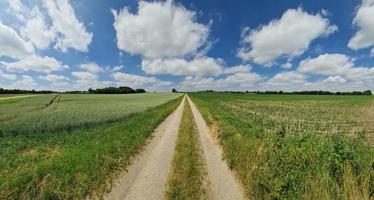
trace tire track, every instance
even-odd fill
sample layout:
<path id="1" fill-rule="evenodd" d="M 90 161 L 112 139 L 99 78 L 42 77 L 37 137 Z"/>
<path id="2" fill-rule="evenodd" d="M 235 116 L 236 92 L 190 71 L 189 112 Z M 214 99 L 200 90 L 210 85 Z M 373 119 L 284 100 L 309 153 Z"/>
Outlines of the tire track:
<path id="1" fill-rule="evenodd" d="M 185 100 L 185 97 L 176 110 L 163 122 L 159 126 L 154 132 L 154 136 L 146 146 L 144 150 L 141 154 L 137 156 L 133 162 L 115 185 L 110 193 L 109 193 L 103 198 L 116 200 L 123 199 L 131 200 L 135 199 L 150 200 L 160 200 L 165 198 L 165 192 L 167 179 L 171 166 L 172 159 L 177 137 L 177 135 L 183 112 Z"/>
<path id="2" fill-rule="evenodd" d="M 245 198 L 240 188 L 240 184 L 236 180 L 234 176 L 228 167 L 224 160 L 222 160 L 222 152 L 215 140 L 209 132 L 210 130 L 202 116 L 192 101 L 187 97 L 191 107 L 192 111 L 199 133 L 205 156 L 212 194 L 212 199 L 217 200 L 240 200 Z"/>

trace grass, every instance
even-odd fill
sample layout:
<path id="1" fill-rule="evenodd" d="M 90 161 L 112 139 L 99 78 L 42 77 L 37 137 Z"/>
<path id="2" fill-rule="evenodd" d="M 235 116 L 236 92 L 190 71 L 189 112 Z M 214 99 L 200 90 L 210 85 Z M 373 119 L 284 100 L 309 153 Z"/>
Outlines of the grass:
<path id="1" fill-rule="evenodd" d="M 154 94 L 150 93 L 144 94 L 108 95 L 74 94 L 56 94 L 40 95 L 30 98 L 22 98 L 16 99 L 0 100 L 0 137 L 11 135 L 28 135 L 35 134 L 39 135 L 43 133 L 67 131 L 73 131 L 79 129 L 84 129 L 108 123 L 120 121 L 127 117 L 132 113 L 142 112 L 148 109 L 162 104 L 179 96 L 175 94 L 161 93 Z"/>
<path id="2" fill-rule="evenodd" d="M 159 101 L 158 106 L 141 111 L 113 123 L 108 123 L 92 128 L 79 129 L 70 131 L 52 132 L 45 132 L 41 134 L 19 134 L 2 136 L 0 142 L 0 199 L 80 199 L 90 195 L 103 194 L 104 190 L 108 189 L 115 171 L 120 170 L 126 166 L 130 157 L 136 153 L 153 131 L 180 103 L 181 97 L 165 103 Z M 35 100 L 38 96 L 29 104 L 21 100 L 23 105 L 30 105 L 19 109 L 32 110 L 38 110 L 50 99 L 40 97 L 41 103 Z M 93 104 L 88 101 L 89 97 L 69 95 L 64 101 L 78 99 L 77 104 L 84 107 L 82 98 L 87 100 L 87 104 L 97 105 L 99 100 L 92 98 Z M 98 97 L 107 100 L 100 103 L 105 107 L 111 107 L 105 103 L 114 103 L 110 100 L 111 96 L 118 101 L 131 97 L 119 97 L 110 95 L 106 97 L 102 96 Z M 151 95 L 138 99 L 138 103 L 148 102 L 156 102 Z M 126 105 L 126 102 L 119 102 L 113 107 L 121 111 L 118 105 Z M 86 116 L 85 109 L 82 116 Z M 164 102 L 169 98 L 163 98 Z M 98 108 L 99 112 L 104 108 Z"/>
<path id="3" fill-rule="evenodd" d="M 190 97 L 199 108 L 203 115 L 210 125 L 215 127 L 224 151 L 224 156 L 230 167 L 236 172 L 244 187 L 247 197 L 255 199 L 372 199 L 374 192 L 374 173 L 373 166 L 374 162 L 373 137 L 373 118 L 374 101 L 373 97 L 336 96 L 303 96 L 281 95 L 254 95 L 211 93 L 191 93 Z"/>
<path id="4" fill-rule="evenodd" d="M 206 175 L 204 159 L 202 155 L 200 143 L 196 126 L 189 103 L 186 101 L 184 108 L 183 116 L 179 130 L 171 171 L 169 177 L 166 195 L 167 199 L 174 200 L 201 199 L 208 199 L 207 194 L 206 183 L 204 179 Z"/>

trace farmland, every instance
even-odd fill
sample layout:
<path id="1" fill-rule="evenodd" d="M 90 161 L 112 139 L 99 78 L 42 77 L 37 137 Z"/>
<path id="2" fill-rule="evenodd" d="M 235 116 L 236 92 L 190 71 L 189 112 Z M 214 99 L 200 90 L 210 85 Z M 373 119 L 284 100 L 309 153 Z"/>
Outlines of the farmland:
<path id="1" fill-rule="evenodd" d="M 88 195 L 102 195 L 104 190 L 110 186 L 110 180 L 115 171 L 124 167 L 131 156 L 135 154 L 157 126 L 176 108 L 180 101 L 180 95 L 164 94 L 107 95 L 63 94 L 38 95 L 30 98 L 4 99 L 0 100 L 0 129 L 1 133 L 0 148 L 0 199 L 71 199 L 82 198 Z"/>
<path id="2" fill-rule="evenodd" d="M 374 131 L 374 100 L 372 96 L 313 96 L 291 95 L 264 95 L 213 93 L 191 93 L 189 95 L 211 127 L 215 131 L 224 150 L 224 156 L 230 168 L 235 171 L 243 186 L 247 197 L 254 199 L 370 199 L 374 189 L 374 172 L 372 166 L 374 162 L 373 137 Z"/>
<path id="3" fill-rule="evenodd" d="M 110 96 L 106 95 L 68 94 L 61 95 L 57 94 L 41 95 L 30 97 L 25 100 L 20 98 L 0 100 L 0 135 L 40 134 L 47 132 L 52 132 L 69 131 L 81 128 L 88 128 L 93 126 L 111 122 L 115 122 L 127 117 L 132 113 L 145 111 L 149 108 L 159 105 L 174 98 L 172 95 L 159 93 L 161 94 L 114 95 Z"/>

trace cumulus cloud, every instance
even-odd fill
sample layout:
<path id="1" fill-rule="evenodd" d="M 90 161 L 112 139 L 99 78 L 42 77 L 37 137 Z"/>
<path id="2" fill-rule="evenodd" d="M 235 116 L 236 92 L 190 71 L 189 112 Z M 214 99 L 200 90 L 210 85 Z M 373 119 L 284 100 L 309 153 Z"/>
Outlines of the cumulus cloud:
<path id="1" fill-rule="evenodd" d="M 59 34 L 59 36 L 55 45 L 55 48 L 60 49 L 65 53 L 70 47 L 79 51 L 86 52 L 88 51 L 88 46 L 92 40 L 93 34 L 87 31 L 83 23 L 78 20 L 72 7 L 70 4 L 69 0 L 44 0 L 44 5 L 47 10 L 47 12 L 51 19 L 54 27 Z"/>
<path id="2" fill-rule="evenodd" d="M 340 76 L 352 80 L 357 80 L 355 81 L 361 80 L 374 79 L 374 68 L 364 67 L 355 67 L 354 59 L 346 55 L 342 54 L 324 54 L 314 58 L 308 58 L 301 61 L 297 70 L 302 73 L 319 75 L 328 76 Z"/>
<path id="3" fill-rule="evenodd" d="M 117 81 L 117 85 L 120 86 L 128 86 L 134 88 L 143 88 L 149 91 L 156 90 L 168 91 L 171 89 L 172 83 L 173 82 L 168 81 L 164 81 L 156 78 L 154 77 L 137 75 L 133 74 L 129 74 L 120 72 L 117 72 L 112 74 L 113 78 Z"/>
<path id="4" fill-rule="evenodd" d="M 245 73 L 250 72 L 252 68 L 251 66 L 247 64 L 248 65 L 240 65 L 229 67 L 224 68 L 223 70 L 223 74 L 228 74 Z"/>
<path id="5" fill-rule="evenodd" d="M 118 65 L 120 66 L 115 66 L 111 68 L 112 69 L 110 70 L 114 72 L 119 71 L 125 67 L 122 65 Z"/>
<path id="6" fill-rule="evenodd" d="M 24 38 L 28 38 L 34 44 L 36 48 L 41 49 L 46 49 L 55 39 L 57 34 L 53 27 L 47 25 L 44 15 L 41 13 L 37 7 L 35 7 L 32 11 L 32 15 L 30 19 L 26 20 L 23 21 L 25 21 L 25 25 L 20 30 L 21 34 Z"/>
<path id="7" fill-rule="evenodd" d="M 90 81 L 94 81 L 99 77 L 95 74 L 93 74 L 89 72 L 83 71 L 74 71 L 76 72 L 72 72 L 72 75 L 76 78 L 82 80 Z"/>
<path id="8" fill-rule="evenodd" d="M 362 4 L 361 5 L 358 9 L 355 17 L 353 21 L 353 24 L 359 28 L 359 29 L 355 34 L 350 40 L 348 44 L 348 47 L 354 50 L 358 50 L 360 49 L 372 47 L 374 46 L 374 1 L 372 0 L 363 0 Z M 374 52 L 374 47 L 371 51 Z"/>
<path id="9" fill-rule="evenodd" d="M 290 71 L 288 72 L 282 72 L 275 75 L 273 77 L 266 81 L 265 86 L 266 84 L 267 88 L 273 88 L 273 90 L 276 89 L 285 88 L 289 87 L 291 90 L 291 88 L 295 90 L 300 90 L 300 87 L 304 84 L 305 84 L 308 77 L 305 75 L 295 71 Z"/>
<path id="10" fill-rule="evenodd" d="M 19 72 L 34 71 L 44 73 L 50 73 L 54 71 L 59 71 L 64 70 L 68 68 L 68 66 L 64 65 L 63 64 L 52 57 L 46 56 L 30 55 L 30 56 L 23 57 L 23 58 L 14 62 L 6 62 L 0 61 L 0 64 L 4 66 L 7 71 L 14 72 Z"/>
<path id="11" fill-rule="evenodd" d="M 0 57 L 5 56 L 15 58 L 21 58 L 34 52 L 34 49 L 31 43 L 29 43 L 22 39 L 14 29 L 8 26 L 7 26 L 0 22 Z"/>
<path id="12" fill-rule="evenodd" d="M 65 76 L 53 74 L 49 74 L 45 76 L 39 76 L 40 79 L 45 80 L 50 82 L 54 82 L 67 81 L 69 80 L 69 78 Z"/>
<path id="13" fill-rule="evenodd" d="M 142 61 L 141 66 L 144 71 L 149 74 L 169 74 L 173 75 L 194 76 L 219 76 L 222 72 L 222 68 L 220 64 L 221 60 L 208 57 L 198 57 L 188 61 L 189 60 L 179 58 L 165 59 L 155 59 L 151 60 L 145 59 Z"/>
<path id="14" fill-rule="evenodd" d="M 160 1 L 152 2 L 140 1 L 138 7 L 138 13 L 131 13 L 126 7 L 120 11 L 112 10 L 115 20 L 114 25 L 117 35 L 117 45 L 119 49 L 131 54 L 138 54 L 148 58 L 182 57 L 188 54 L 195 53 L 207 40 L 209 32 L 208 26 L 196 22 L 196 13 L 185 8 L 181 4 L 176 5 L 170 0 L 165 1 Z"/>
<path id="15" fill-rule="evenodd" d="M 27 75 L 22 75 L 21 78 L 11 84 L 6 86 L 6 88 L 15 89 L 23 89 L 30 90 L 35 89 L 39 86 L 31 76 Z"/>
<path id="16" fill-rule="evenodd" d="M 240 65 L 238 66 L 230 67 L 225 69 L 223 73 L 223 77 L 218 78 L 208 77 L 195 77 L 189 76 L 185 78 L 182 82 L 178 84 L 178 90 L 189 91 L 214 90 L 251 90 L 256 88 L 256 83 L 264 79 L 265 78 L 255 72 L 251 72 L 251 67 L 248 65 Z"/>
<path id="17" fill-rule="evenodd" d="M 13 80 L 13 81 L 17 79 L 17 75 L 15 74 L 10 74 L 3 72 L 0 68 L 0 76 L 1 78 L 9 80 Z"/>
<path id="18" fill-rule="evenodd" d="M 304 11 L 300 8 L 296 9 L 290 9 L 285 12 L 280 19 L 272 20 L 269 24 L 261 26 L 259 28 L 249 31 L 249 28 L 243 30 L 242 37 L 242 43 L 245 45 L 239 49 L 237 55 L 240 58 L 245 61 L 252 61 L 258 64 L 262 64 L 268 66 L 272 65 L 277 58 L 284 57 L 291 59 L 304 53 L 308 49 L 311 42 L 315 39 L 319 37 L 327 36 L 337 30 L 337 26 L 330 24 L 329 20 L 319 13 L 315 14 L 310 14 Z"/>
<path id="19" fill-rule="evenodd" d="M 292 64 L 288 62 L 289 63 L 285 63 L 281 65 L 281 68 L 288 69 L 292 68 Z"/>
<path id="20" fill-rule="evenodd" d="M 79 68 L 87 72 L 89 72 L 93 74 L 97 74 L 101 72 L 104 72 L 104 69 L 96 64 L 97 63 L 86 63 L 82 64 L 78 67 L 81 67 Z"/>

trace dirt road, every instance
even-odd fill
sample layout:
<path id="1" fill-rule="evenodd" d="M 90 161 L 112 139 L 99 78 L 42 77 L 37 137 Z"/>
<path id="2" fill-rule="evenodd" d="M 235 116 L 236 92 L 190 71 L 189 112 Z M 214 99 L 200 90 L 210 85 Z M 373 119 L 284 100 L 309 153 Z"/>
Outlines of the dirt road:
<path id="1" fill-rule="evenodd" d="M 128 169 L 121 177 L 110 193 L 105 196 L 105 199 L 121 199 L 136 200 L 140 199 L 145 200 L 159 200 L 164 199 L 167 177 L 170 169 L 178 131 L 182 116 L 185 99 L 185 97 L 182 102 L 176 110 L 163 122 L 160 125 L 154 132 L 154 136 L 146 146 L 143 152 L 135 158 L 132 164 Z"/>
<path id="2" fill-rule="evenodd" d="M 208 176 L 210 183 L 212 194 L 212 199 L 217 200 L 239 200 L 244 199 L 244 195 L 242 193 L 238 182 L 236 182 L 235 178 L 229 169 L 227 165 L 223 159 L 222 161 L 222 152 L 217 143 L 215 138 L 209 132 L 210 130 L 202 116 L 192 101 L 188 98 L 196 122 L 200 137 L 203 148 L 207 166 Z"/>
<path id="3" fill-rule="evenodd" d="M 210 130 L 194 104 L 190 99 L 185 97 L 177 109 L 155 130 L 154 135 L 145 148 L 133 161 L 126 172 L 122 174 L 110 193 L 106 194 L 104 199 L 117 200 L 121 199 L 132 200 L 140 199 L 145 200 L 160 200 L 165 199 L 165 193 L 168 175 L 170 170 L 178 132 L 182 116 L 185 101 L 190 101 L 192 112 L 198 129 L 203 151 L 203 156 L 206 160 L 210 190 L 210 199 L 217 200 L 240 200 L 244 198 L 239 186 L 230 170 L 222 159 L 222 152 L 214 137 L 210 134 Z"/>

